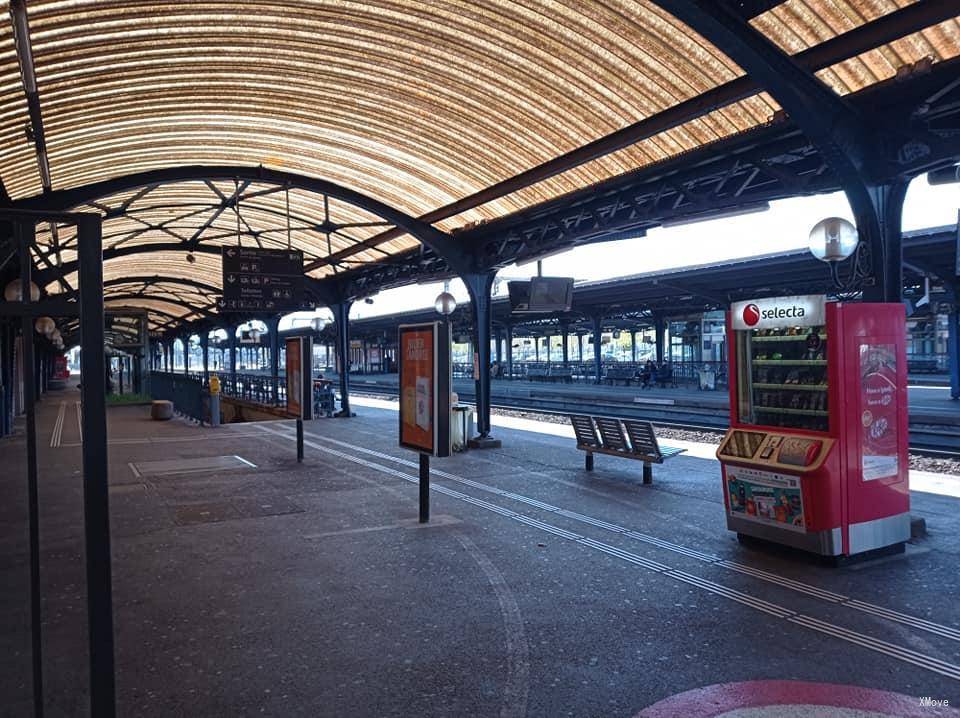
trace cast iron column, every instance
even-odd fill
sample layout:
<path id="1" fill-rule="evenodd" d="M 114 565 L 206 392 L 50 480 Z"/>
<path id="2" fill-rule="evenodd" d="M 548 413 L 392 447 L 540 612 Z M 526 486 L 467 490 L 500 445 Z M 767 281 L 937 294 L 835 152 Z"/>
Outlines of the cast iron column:
<path id="1" fill-rule="evenodd" d="M 661 317 L 657 317 L 655 320 L 655 340 L 656 362 L 658 366 L 662 364 L 664 360 L 665 327 L 666 325 L 665 320 Z"/>
<path id="2" fill-rule="evenodd" d="M 209 381 L 209 350 L 208 352 L 209 335 L 207 331 L 202 331 L 199 338 L 201 348 L 203 380 L 206 385 Z"/>
<path id="3" fill-rule="evenodd" d="M 636 364 L 637 358 L 637 354 L 636 331 L 633 329 L 631 329 L 631 350 L 632 362 Z"/>
<path id="4" fill-rule="evenodd" d="M 948 295 L 952 303 L 947 318 L 948 329 L 947 344 L 947 351 L 951 398 L 955 400 L 960 399 L 960 308 L 958 292 L 956 287 L 948 288 Z"/>
<path id="5" fill-rule="evenodd" d="M 350 409 L 349 396 L 350 347 L 349 340 L 349 311 L 353 302 L 345 300 L 330 306 L 337 329 L 336 342 L 336 351 L 340 364 L 339 370 L 341 401 L 341 411 L 336 414 L 337 417 L 349 417 L 353 416 Z"/>
<path id="6" fill-rule="evenodd" d="M 562 362 L 565 369 L 569 364 L 569 348 L 568 346 L 569 334 L 567 325 L 562 325 Z"/>
<path id="7" fill-rule="evenodd" d="M 78 243 L 82 392 L 82 432 L 83 440 L 82 461 L 84 496 L 84 520 L 89 656 L 90 715 L 109 718 L 115 715 L 114 651 L 107 434 L 105 398 L 105 378 L 102 234 L 100 217 L 86 215 L 78 223 Z"/>
<path id="8" fill-rule="evenodd" d="M 507 378 L 512 380 L 513 370 L 513 332 L 512 325 L 508 324 L 505 328 L 506 354 L 507 370 Z"/>
<path id="9" fill-rule="evenodd" d="M 189 366 L 190 352 L 189 350 L 190 338 L 189 334 L 183 337 L 181 341 L 182 341 L 184 358 L 184 374 L 187 375 L 189 374 Z"/>
<path id="10" fill-rule="evenodd" d="M 470 295 L 474 332 L 474 344 L 477 360 L 477 369 L 475 377 L 475 392 L 477 407 L 477 422 L 478 436 L 469 439 L 468 444 L 471 448 L 500 448 L 501 442 L 491 436 L 490 411 L 490 348 L 492 327 L 491 304 L 491 292 L 495 271 L 464 274 L 460 276 Z"/>
<path id="11" fill-rule="evenodd" d="M 864 287 L 863 301 L 901 303 L 903 288 L 902 257 L 902 209 L 909 181 L 901 178 L 888 183 L 870 186 L 869 193 L 875 221 L 868 221 L 860 216 L 871 208 L 865 208 L 859 213 L 855 212 L 861 241 L 867 244 L 871 255 L 871 269 L 874 282 Z M 870 229 L 879 226 L 878 230 Z"/>
<path id="12" fill-rule="evenodd" d="M 280 349 L 279 334 L 280 315 L 272 318 L 267 322 L 270 339 L 270 361 L 271 383 L 271 397 L 274 405 L 279 404 L 279 353 Z"/>
<path id="13" fill-rule="evenodd" d="M 503 359 L 502 348 L 502 333 L 499 328 L 495 333 L 495 344 L 496 360 L 497 364 L 502 366 Z"/>
<path id="14" fill-rule="evenodd" d="M 229 369 L 231 385 L 231 391 L 235 393 L 237 390 L 236 386 L 237 364 L 237 352 L 236 327 L 228 326 L 227 329 L 229 350 L 230 354 Z"/>
<path id="15" fill-rule="evenodd" d="M 602 324 L 603 315 L 597 314 L 592 317 L 593 325 L 594 368 L 595 378 L 596 383 L 600 384 L 602 380 L 602 348 L 601 344 Z"/>

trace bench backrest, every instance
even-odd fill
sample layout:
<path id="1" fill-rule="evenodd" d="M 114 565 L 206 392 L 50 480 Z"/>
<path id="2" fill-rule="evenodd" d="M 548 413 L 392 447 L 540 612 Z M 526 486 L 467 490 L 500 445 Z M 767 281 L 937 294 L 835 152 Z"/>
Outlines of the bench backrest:
<path id="1" fill-rule="evenodd" d="M 630 419 L 623 419 L 623 423 L 630 441 L 631 446 L 634 453 L 641 454 L 654 457 L 658 459 L 661 458 L 661 453 L 652 424 L 649 422 Z"/>
<path id="2" fill-rule="evenodd" d="M 537 376 L 542 377 L 547 376 L 547 369 L 539 367 L 528 367 L 527 376 Z"/>
<path id="3" fill-rule="evenodd" d="M 629 451 L 630 447 L 625 436 L 619 419 L 603 417 L 594 417 L 598 429 L 604 446 L 604 448 L 622 451 Z"/>
<path id="4" fill-rule="evenodd" d="M 569 418 L 574 429 L 578 445 L 601 448 L 600 440 L 598 440 L 592 417 L 585 415 L 570 415 Z"/>
<path id="5" fill-rule="evenodd" d="M 573 368 L 552 368 L 549 372 L 551 376 L 555 376 L 572 377 L 573 373 Z"/>

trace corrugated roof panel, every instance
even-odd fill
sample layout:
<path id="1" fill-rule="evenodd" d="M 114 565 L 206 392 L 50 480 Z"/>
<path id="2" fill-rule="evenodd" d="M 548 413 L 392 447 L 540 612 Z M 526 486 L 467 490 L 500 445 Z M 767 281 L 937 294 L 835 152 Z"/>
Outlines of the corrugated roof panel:
<path id="1" fill-rule="evenodd" d="M 269 2 L 130 2 L 126 0 L 30 0 L 28 11 L 54 188 L 69 188 L 145 170 L 196 164 L 263 166 L 333 181 L 417 216 L 479 191 L 737 77 L 742 71 L 702 37 L 646 0 L 489 0 L 444 4 L 423 0 L 273 0 Z M 759 94 L 440 223 L 444 230 L 493 219 L 766 123 L 779 107 L 768 95 Z M 115 209 L 128 202 L 127 215 L 105 220 L 105 245 L 147 246 L 193 236 L 209 222 L 199 239 L 215 245 L 232 242 L 238 221 L 230 200 L 236 185 L 225 179 L 126 191 L 93 205 Z M 251 183 L 240 192 L 241 238 L 244 244 L 287 245 L 286 206 L 291 210 L 290 241 L 311 259 L 346 250 L 384 231 L 379 219 L 343 203 L 296 190 L 287 193 Z M 802 51 L 910 4 L 907 0 L 788 0 L 751 20 L 756 28 L 791 54 Z M 841 95 L 860 90 L 925 57 L 939 62 L 960 53 L 960 25 L 953 20 L 821 71 L 820 76 Z M 14 197 L 36 194 L 40 185 L 33 146 L 26 138 L 26 108 L 9 25 L 0 35 L 0 176 Z M 182 252 L 135 255 L 108 261 L 111 272 L 137 272 L 151 265 L 183 276 L 219 273 L 218 257 L 200 252 L 192 266 Z M 418 245 L 406 234 L 374 249 L 362 249 L 351 261 L 375 262 Z M 72 257 L 71 234 L 63 233 L 64 261 Z M 321 277 L 334 271 L 327 265 L 312 272 Z"/>
<path id="2" fill-rule="evenodd" d="M 9 1 L 3 0 L 0 4 L 0 16 L 6 25 L 0 33 L 0 179 L 11 198 L 16 199 L 37 194 L 42 190 L 34 144 L 28 137 L 30 120 L 21 78 L 19 65 L 9 17 Z"/>
<path id="3" fill-rule="evenodd" d="M 379 2 L 178 3 L 34 2 L 29 6 L 38 76 L 41 87 L 53 178 L 59 188 L 153 167 L 198 163 L 264 164 L 332 179 L 415 214 L 422 214 L 733 78 L 740 72 L 727 58 L 676 20 L 646 2 L 580 3 L 515 3 L 491 0 L 453 7 L 386 0 Z"/>

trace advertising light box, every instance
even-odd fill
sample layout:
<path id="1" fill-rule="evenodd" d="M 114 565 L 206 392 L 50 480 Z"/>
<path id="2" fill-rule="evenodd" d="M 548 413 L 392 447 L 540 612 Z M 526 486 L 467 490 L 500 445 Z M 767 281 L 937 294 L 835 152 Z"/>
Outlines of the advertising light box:
<path id="1" fill-rule="evenodd" d="M 286 409 L 290 416 L 303 419 L 312 419 L 312 361 L 312 337 L 294 337 L 286 339 L 285 345 L 286 349 Z"/>
<path id="2" fill-rule="evenodd" d="M 450 421 L 450 397 L 452 382 L 451 350 L 449 327 L 444 323 L 434 323 L 400 326 L 398 340 L 400 401 L 399 422 L 399 444 L 406 448 L 438 457 L 450 456 L 451 450 Z"/>

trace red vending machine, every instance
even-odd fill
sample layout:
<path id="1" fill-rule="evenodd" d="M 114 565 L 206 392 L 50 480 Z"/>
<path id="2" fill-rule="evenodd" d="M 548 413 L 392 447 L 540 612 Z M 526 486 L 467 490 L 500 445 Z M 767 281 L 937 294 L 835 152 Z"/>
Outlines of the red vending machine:
<path id="1" fill-rule="evenodd" d="M 752 300 L 734 304 L 727 317 L 731 426 L 717 452 L 722 468 L 728 528 L 738 533 L 829 556 L 849 556 L 879 549 L 900 550 L 910 537 L 908 465 L 908 418 L 905 308 L 900 304 L 827 302 L 821 294 Z"/>

